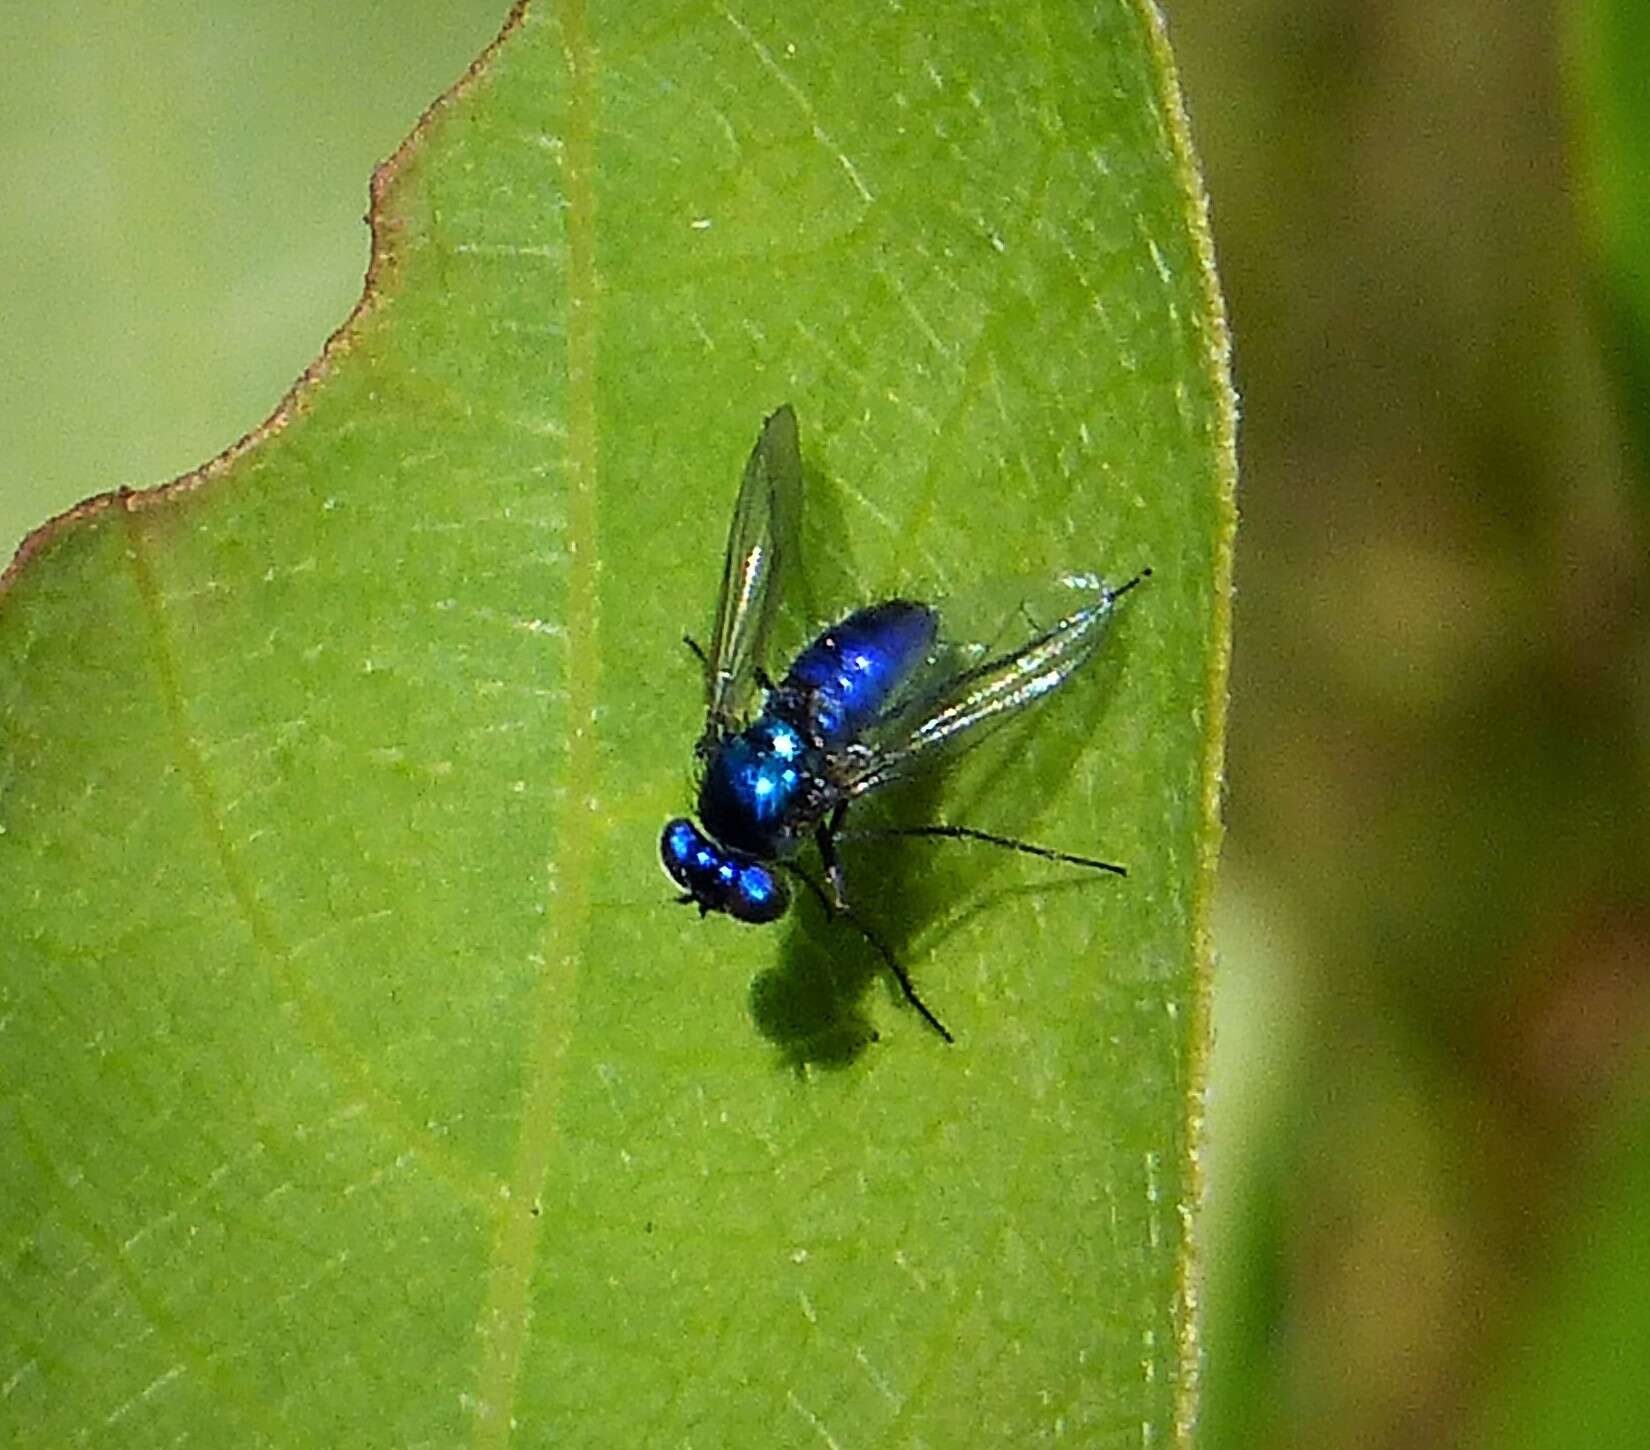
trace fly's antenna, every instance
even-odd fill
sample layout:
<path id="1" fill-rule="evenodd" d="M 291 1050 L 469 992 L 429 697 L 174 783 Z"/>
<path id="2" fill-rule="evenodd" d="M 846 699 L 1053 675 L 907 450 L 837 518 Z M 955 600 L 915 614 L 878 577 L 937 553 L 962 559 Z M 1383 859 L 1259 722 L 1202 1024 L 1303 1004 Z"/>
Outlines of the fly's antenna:
<path id="1" fill-rule="evenodd" d="M 955 1038 L 919 995 L 907 972 L 888 945 L 849 907 L 833 903 L 824 888 L 798 866 L 785 863 L 790 873 L 802 880 L 822 906 L 828 918 L 841 918 L 850 923 L 879 954 L 898 982 L 906 999 L 947 1044 L 955 1044 Z"/>
<path id="2" fill-rule="evenodd" d="M 1127 869 L 1121 865 L 1053 849 L 971 828 L 945 824 L 931 824 L 918 826 L 857 829 L 841 833 L 836 839 L 845 840 L 873 838 L 912 837 L 980 842 L 1045 860 L 1106 872 L 1122 877 L 1127 877 Z"/>

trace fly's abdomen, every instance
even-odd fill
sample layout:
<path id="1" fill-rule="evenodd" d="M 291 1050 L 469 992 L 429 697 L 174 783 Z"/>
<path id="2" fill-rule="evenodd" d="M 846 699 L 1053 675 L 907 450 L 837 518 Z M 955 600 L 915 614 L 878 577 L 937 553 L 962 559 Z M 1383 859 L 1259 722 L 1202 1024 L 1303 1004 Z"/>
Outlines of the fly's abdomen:
<path id="1" fill-rule="evenodd" d="M 795 660 L 781 685 L 781 693 L 793 692 L 801 702 L 820 744 L 829 749 L 851 743 L 879 713 L 935 646 L 938 615 L 926 605 L 896 599 L 857 610 L 813 641 Z"/>

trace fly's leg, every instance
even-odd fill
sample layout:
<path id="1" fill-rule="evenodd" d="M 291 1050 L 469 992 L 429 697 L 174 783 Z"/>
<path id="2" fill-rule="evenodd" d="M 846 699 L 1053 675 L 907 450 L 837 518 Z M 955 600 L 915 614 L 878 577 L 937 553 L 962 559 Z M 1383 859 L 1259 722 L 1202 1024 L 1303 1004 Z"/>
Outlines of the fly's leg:
<path id="1" fill-rule="evenodd" d="M 844 876 L 840 860 L 836 852 L 835 843 L 846 815 L 847 803 L 843 802 L 833 808 L 827 821 L 821 823 L 816 832 L 816 841 L 825 871 L 830 900 L 838 913 L 849 914 L 850 910 L 846 897 Z"/>
<path id="2" fill-rule="evenodd" d="M 907 971 L 892 951 L 869 926 L 850 910 L 843 914 L 879 953 L 897 980 L 907 1001 L 942 1038 L 948 1044 L 954 1043 L 954 1037 L 919 995 Z"/>
<path id="3" fill-rule="evenodd" d="M 840 839 L 876 839 L 913 837 L 980 842 L 1052 862 L 1063 863 L 1123 876 L 1128 875 L 1126 867 L 1097 859 L 1065 852 L 967 827 L 941 824 L 914 826 L 859 829 L 840 834 Z"/>
<path id="4" fill-rule="evenodd" d="M 802 880 L 819 901 L 829 917 L 839 917 L 852 925 L 880 956 L 899 984 L 905 998 L 946 1043 L 953 1045 L 955 1038 L 919 995 L 908 973 L 885 941 L 864 921 L 844 903 L 839 900 L 833 905 L 831 895 L 800 868 L 791 865 L 786 868 Z"/>
<path id="5" fill-rule="evenodd" d="M 695 744 L 695 756 L 702 762 L 707 761 L 724 738 L 724 729 L 711 717 L 706 723 L 705 730 Z M 691 636 L 684 634 L 683 643 L 699 662 L 704 675 L 707 689 L 710 684 L 710 661 L 704 648 Z"/>

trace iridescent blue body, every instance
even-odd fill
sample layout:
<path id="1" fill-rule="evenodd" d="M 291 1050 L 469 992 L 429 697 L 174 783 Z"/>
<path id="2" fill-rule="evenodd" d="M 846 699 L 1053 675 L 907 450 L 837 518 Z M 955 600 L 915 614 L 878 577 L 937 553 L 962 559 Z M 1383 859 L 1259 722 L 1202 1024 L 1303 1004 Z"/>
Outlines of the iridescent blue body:
<path id="1" fill-rule="evenodd" d="M 767 694 L 762 712 L 747 729 L 722 741 L 710 755 L 699 792 L 699 818 L 708 832 L 726 847 L 763 860 L 789 859 L 839 800 L 832 786 L 834 757 L 850 748 L 871 720 L 879 716 L 935 646 L 937 616 L 925 605 L 896 600 L 860 609 L 815 639 L 797 658 L 778 687 Z"/>
<path id="2" fill-rule="evenodd" d="M 813 641 L 794 661 L 777 692 L 780 708 L 803 717 L 825 750 L 836 750 L 856 742 L 873 720 L 880 716 L 934 650 L 938 629 L 938 614 L 927 605 L 895 599 L 858 610 Z"/>
<path id="3" fill-rule="evenodd" d="M 983 737 L 990 728 L 1058 688 L 1096 649 L 1116 600 L 1149 571 L 1112 590 L 1088 575 L 1060 581 L 1074 601 L 1057 621 L 1013 650 L 946 672 L 937 664 L 938 614 L 927 605 L 898 598 L 858 609 L 819 635 L 795 659 L 777 686 L 768 679 L 761 662 L 776 600 L 774 581 L 794 542 L 802 479 L 795 414 L 785 406 L 767 420 L 746 467 L 731 526 L 710 649 L 689 642 L 705 668 L 707 710 L 697 752 L 703 767 L 697 802 L 700 825 L 681 817 L 665 824 L 660 845 L 662 862 L 687 903 L 750 923 L 770 923 L 788 910 L 789 894 L 781 869 L 808 884 L 830 909 L 849 917 L 885 959 L 911 1003 L 947 1041 L 951 1035 L 922 1001 L 895 955 L 849 910 L 835 847 L 849 803 Z M 934 825 L 885 830 L 879 834 L 980 841 L 1039 857 L 1122 874 L 1121 867 L 958 826 Z M 791 862 L 810 838 L 817 844 L 827 883 L 823 889 Z M 760 709 L 749 708 L 760 688 Z"/>
<path id="4" fill-rule="evenodd" d="M 798 656 L 778 686 L 768 690 L 761 713 L 744 729 L 704 744 L 706 760 L 697 802 L 703 833 L 681 818 L 666 826 L 661 850 L 668 870 L 705 910 L 721 910 L 742 920 L 762 923 L 784 913 L 785 889 L 762 864 L 790 860 L 844 799 L 840 765 L 870 721 L 882 714 L 934 648 L 938 616 L 927 606 L 897 599 L 860 609 L 820 635 Z"/>
<path id="5" fill-rule="evenodd" d="M 788 908 L 788 894 L 770 869 L 761 862 L 728 853 L 698 830 L 689 819 L 679 818 L 668 823 L 661 838 L 661 855 L 671 876 L 701 908 L 702 914 L 716 909 L 754 925 L 778 919 Z"/>

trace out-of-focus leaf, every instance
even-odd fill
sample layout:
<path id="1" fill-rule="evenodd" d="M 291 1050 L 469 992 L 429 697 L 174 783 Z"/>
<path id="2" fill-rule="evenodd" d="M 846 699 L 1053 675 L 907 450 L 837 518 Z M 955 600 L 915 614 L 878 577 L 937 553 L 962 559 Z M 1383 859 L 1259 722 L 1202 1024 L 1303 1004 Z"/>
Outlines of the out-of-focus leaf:
<path id="1" fill-rule="evenodd" d="M 1634 0 L 1584 0 L 1574 10 L 1574 115 L 1578 138 L 1578 157 L 1584 181 L 1583 202 L 1597 264 L 1610 361 L 1626 392 L 1630 422 L 1641 446 L 1641 458 L 1650 464 L 1650 205 L 1650 99 L 1644 80 L 1650 72 L 1650 8 Z M 1650 465 L 1639 469 L 1641 480 L 1650 480 Z"/>
<path id="2" fill-rule="evenodd" d="M 1589 1202 L 1578 1205 L 1563 1241 L 1532 1267 L 1522 1292 L 1526 1307 L 1517 1336 L 1484 1386 L 1475 1433 L 1466 1443 L 1492 1450 L 1563 1450 L 1576 1445 L 1628 1447 L 1640 1443 L 1650 1419 L 1650 1389 L 1643 1374 L 1642 1346 L 1650 1339 L 1650 1303 L 1644 1291 L 1644 1267 L 1650 1260 L 1650 1101 L 1639 1101 L 1619 1115 L 1600 1141 L 1600 1151 L 1576 1178 Z"/>

